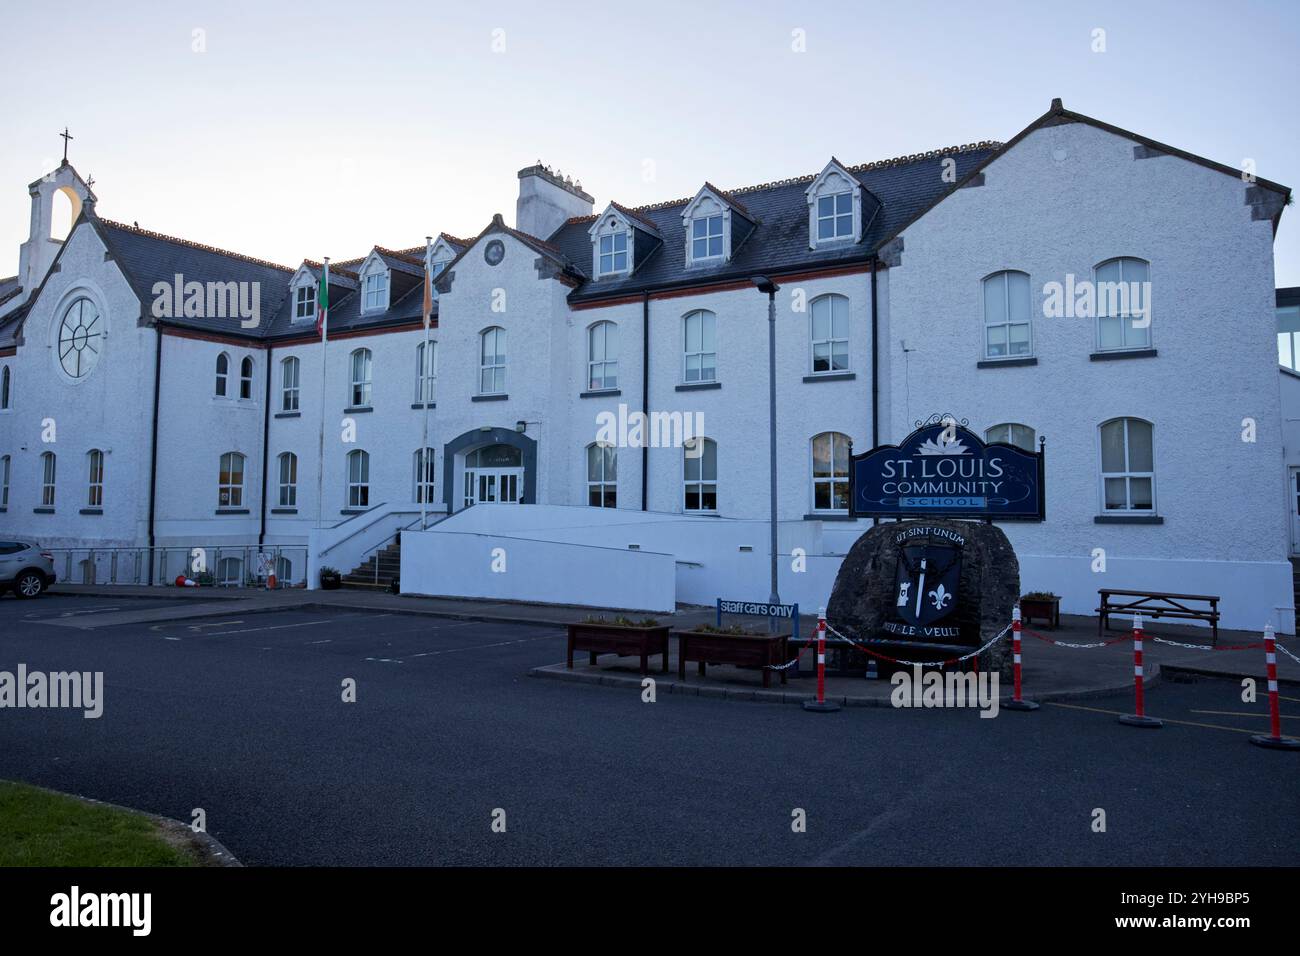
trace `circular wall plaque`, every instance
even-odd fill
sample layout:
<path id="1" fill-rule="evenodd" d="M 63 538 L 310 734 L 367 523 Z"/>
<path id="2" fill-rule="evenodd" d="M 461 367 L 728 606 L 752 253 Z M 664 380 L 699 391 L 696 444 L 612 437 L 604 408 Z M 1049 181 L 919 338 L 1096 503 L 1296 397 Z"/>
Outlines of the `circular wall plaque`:
<path id="1" fill-rule="evenodd" d="M 489 265 L 494 266 L 500 263 L 504 259 L 505 250 L 503 242 L 499 240 L 492 240 L 486 246 L 484 250 L 484 256 L 485 260 Z"/>

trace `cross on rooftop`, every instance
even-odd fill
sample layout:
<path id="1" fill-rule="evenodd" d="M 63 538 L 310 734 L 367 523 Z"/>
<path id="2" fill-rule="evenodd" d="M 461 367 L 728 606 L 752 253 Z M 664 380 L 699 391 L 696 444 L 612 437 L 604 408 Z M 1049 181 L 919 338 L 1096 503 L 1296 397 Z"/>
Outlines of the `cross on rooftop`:
<path id="1" fill-rule="evenodd" d="M 68 131 L 68 129 L 65 125 L 65 131 L 58 135 L 64 139 L 63 156 L 63 165 L 68 163 L 67 155 L 68 141 L 74 138 Z"/>

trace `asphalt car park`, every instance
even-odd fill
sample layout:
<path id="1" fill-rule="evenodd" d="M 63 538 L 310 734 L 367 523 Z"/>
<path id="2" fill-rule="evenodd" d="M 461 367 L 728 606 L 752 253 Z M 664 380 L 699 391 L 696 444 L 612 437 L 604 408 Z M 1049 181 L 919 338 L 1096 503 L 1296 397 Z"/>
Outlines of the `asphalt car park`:
<path id="1" fill-rule="evenodd" d="M 1131 711 L 1132 697 L 1117 694 L 980 720 L 976 711 L 848 708 L 835 715 L 809 714 L 795 707 L 666 694 L 647 704 L 641 691 L 536 679 L 529 669 L 564 659 L 564 633 L 559 627 L 477 622 L 410 614 L 304 609 L 83 629 L 62 616 L 126 602 L 50 596 L 36 602 L 0 601 L 0 667 L 104 672 L 104 716 L 92 721 L 73 711 L 0 710 L 0 775 L 188 820 L 202 808 L 210 831 L 247 864 L 1153 864 L 1230 865 L 1295 864 L 1300 835 L 1299 755 L 1259 750 L 1246 737 L 1266 728 L 1263 699 L 1246 705 L 1236 681 L 1161 682 L 1148 693 L 1148 711 L 1169 721 L 1157 732 L 1122 727 L 1115 715 Z M 1284 713 L 1300 714 L 1300 693 L 1285 690 Z M 791 827 L 797 810 L 805 811 L 806 831 Z M 1105 811 L 1106 831 L 1095 831 L 1096 809 Z"/>

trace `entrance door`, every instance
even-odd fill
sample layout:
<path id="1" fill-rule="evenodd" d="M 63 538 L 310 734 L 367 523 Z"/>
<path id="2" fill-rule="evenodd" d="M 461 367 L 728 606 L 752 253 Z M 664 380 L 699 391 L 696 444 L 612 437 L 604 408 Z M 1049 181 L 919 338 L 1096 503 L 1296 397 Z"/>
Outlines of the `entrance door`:
<path id="1" fill-rule="evenodd" d="M 1289 488 L 1290 498 L 1290 521 L 1291 549 L 1293 554 L 1300 554 L 1300 468 L 1292 467 L 1290 471 L 1290 484 Z"/>
<path id="2" fill-rule="evenodd" d="M 463 489 L 463 506 L 479 503 L 521 503 L 524 470 L 521 466 L 520 451 L 509 446 L 496 445 L 480 449 L 466 456 Z"/>

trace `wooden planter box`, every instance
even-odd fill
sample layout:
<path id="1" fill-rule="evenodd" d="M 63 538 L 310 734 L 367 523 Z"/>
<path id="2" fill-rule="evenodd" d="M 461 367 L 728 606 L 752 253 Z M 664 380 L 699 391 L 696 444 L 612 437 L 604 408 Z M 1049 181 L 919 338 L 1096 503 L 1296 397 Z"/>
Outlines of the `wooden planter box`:
<path id="1" fill-rule="evenodd" d="M 585 651 L 589 653 L 589 664 L 596 665 L 598 654 L 611 653 L 621 656 L 640 656 L 641 674 L 648 674 L 648 657 L 653 654 L 661 655 L 662 672 L 668 672 L 669 625 L 638 627 L 611 624 L 586 622 L 568 624 L 567 665 L 571 670 L 575 651 Z"/>
<path id="2" fill-rule="evenodd" d="M 1027 624 L 1033 619 L 1043 620 L 1050 627 L 1054 629 L 1059 627 L 1059 598 L 1051 599 L 1022 599 L 1020 605 L 1022 621 Z"/>
<path id="3" fill-rule="evenodd" d="M 672 635 L 678 639 L 679 679 L 685 680 L 687 661 L 697 661 L 699 676 L 706 676 L 706 663 L 758 667 L 762 668 L 762 687 L 770 687 L 772 668 L 789 662 L 788 635 L 735 635 L 690 631 L 675 631 Z M 779 673 L 782 685 L 787 683 L 787 671 L 782 669 Z"/>

